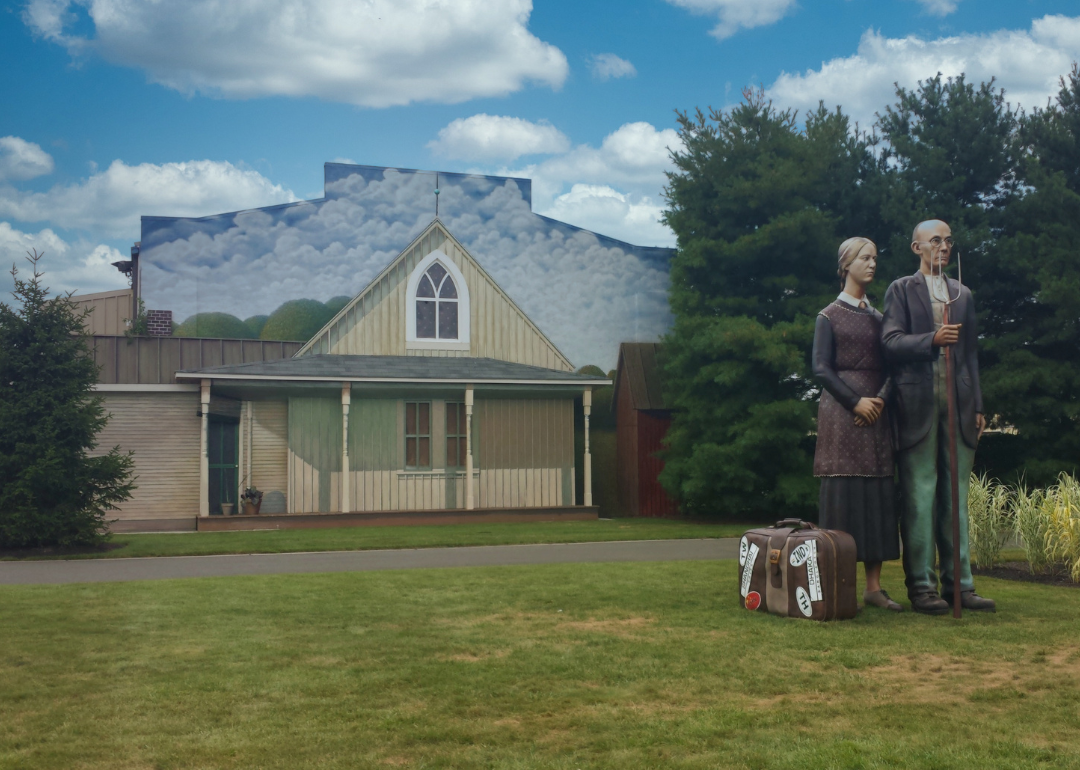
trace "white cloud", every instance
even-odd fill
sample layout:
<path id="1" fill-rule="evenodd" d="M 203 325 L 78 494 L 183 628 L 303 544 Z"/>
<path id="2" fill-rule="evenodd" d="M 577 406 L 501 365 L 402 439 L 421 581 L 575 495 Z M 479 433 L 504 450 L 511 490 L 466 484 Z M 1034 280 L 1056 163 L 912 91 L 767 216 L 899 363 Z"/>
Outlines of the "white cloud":
<path id="1" fill-rule="evenodd" d="M 54 159 L 38 145 L 14 136 L 0 137 L 0 180 L 25 180 L 51 173 L 54 169 Z"/>
<path id="2" fill-rule="evenodd" d="M 371 107 L 385 107 L 419 101 L 451 103 L 512 93 L 535 81 L 559 89 L 569 72 L 566 58 L 558 48 L 540 40 L 527 30 L 532 0 L 279 0 L 222 3 L 218 0 L 189 0 L 180 4 L 149 0 L 30 0 L 22 18 L 37 34 L 66 46 L 73 55 L 95 53 L 114 63 L 144 69 L 152 80 L 185 93 L 202 92 L 233 98 L 272 96 L 313 97 Z M 84 6 L 96 32 L 92 38 L 69 33 L 73 5 Z"/>
<path id="3" fill-rule="evenodd" d="M 43 271 L 43 283 L 54 293 L 73 291 L 85 293 L 126 287 L 126 279 L 110 264 L 124 258 L 118 249 L 104 244 L 94 244 L 88 241 L 67 242 L 52 230 L 47 228 L 35 233 L 20 231 L 7 222 L 0 221 L 0 262 L 6 274 L 13 264 L 18 270 L 21 278 L 30 278 L 31 265 L 25 259 L 30 251 L 36 251 L 43 255 L 38 267 Z M 0 282 L 6 294 L 13 286 L 11 278 L 8 274 Z"/>
<path id="4" fill-rule="evenodd" d="M 56 186 L 46 192 L 27 192 L 0 185 L 0 215 L 24 222 L 47 221 L 60 228 L 89 230 L 100 236 L 138 239 L 141 215 L 200 216 L 297 200 L 292 192 L 272 183 L 256 171 L 238 168 L 230 163 L 205 160 L 174 163 L 128 165 L 117 159 L 107 168 L 76 184 Z"/>
<path id="5" fill-rule="evenodd" d="M 659 221 L 664 208 L 648 197 L 624 194 L 608 186 L 580 184 L 574 184 L 570 191 L 557 197 L 543 213 L 547 216 L 614 237 L 633 244 L 674 246 L 673 233 Z"/>
<path id="6" fill-rule="evenodd" d="M 568 150 L 570 146 L 568 138 L 553 126 L 545 122 L 535 123 L 520 118 L 479 114 L 466 118 L 456 119 L 439 131 L 438 138 L 427 145 L 436 155 L 448 158 L 477 161 L 511 161 L 523 155 L 560 153 Z"/>
<path id="7" fill-rule="evenodd" d="M 638 74 L 636 69 L 631 62 L 611 53 L 602 53 L 591 57 L 591 69 L 594 77 L 599 80 L 604 81 L 615 78 L 634 77 Z"/>
<path id="8" fill-rule="evenodd" d="M 740 30 L 773 24 L 788 14 L 796 5 L 796 0 L 666 0 L 671 4 L 684 8 L 696 14 L 718 16 L 718 25 L 709 33 L 721 40 L 732 36 Z"/>
<path id="9" fill-rule="evenodd" d="M 1030 109 L 1043 106 L 1059 89 L 1059 77 L 1069 71 L 1072 62 L 1080 58 L 1080 19 L 1056 15 L 1034 20 L 1030 30 L 1004 30 L 983 34 L 967 34 L 930 40 L 911 36 L 894 40 L 869 29 L 862 35 L 856 55 L 824 62 L 820 69 L 793 74 L 783 72 L 768 90 L 768 96 L 781 105 L 813 110 L 821 98 L 827 106 L 842 105 L 844 111 L 866 126 L 873 122 L 874 114 L 895 100 L 894 82 L 909 89 L 940 72 L 946 76 L 966 75 L 968 80 L 976 83 L 997 77 L 996 85 L 1005 88 L 1007 101 Z"/>
<path id="10" fill-rule="evenodd" d="M 943 17 L 955 12 L 959 4 L 960 0 L 917 0 L 924 8 L 930 14 Z"/>

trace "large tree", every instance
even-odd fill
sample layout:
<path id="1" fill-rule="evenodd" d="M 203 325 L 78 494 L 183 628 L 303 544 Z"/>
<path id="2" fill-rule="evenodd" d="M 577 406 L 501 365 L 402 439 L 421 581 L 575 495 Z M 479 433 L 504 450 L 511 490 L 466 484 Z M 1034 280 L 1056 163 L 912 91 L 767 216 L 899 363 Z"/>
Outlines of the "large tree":
<path id="1" fill-rule="evenodd" d="M 67 296 L 50 297 L 37 268 L 40 255 L 31 255 L 32 278 L 24 281 L 13 267 L 15 305 L 0 304 L 0 548 L 91 545 L 107 537 L 106 513 L 131 496 L 133 458 L 115 448 L 105 454 L 92 456 L 98 433 L 108 420 L 100 398 L 93 395 L 98 370 L 86 347 L 83 319 Z"/>
<path id="2" fill-rule="evenodd" d="M 815 315 L 837 294 L 836 253 L 838 243 L 852 234 L 880 237 L 875 216 L 882 195 L 881 166 L 870 153 L 870 139 L 853 129 L 844 114 L 819 107 L 799 127 L 795 113 L 776 109 L 760 92 L 747 92 L 743 102 L 731 110 L 678 116 L 683 149 L 672 154 L 676 171 L 669 174 L 667 222 L 678 238 L 678 252 L 672 264 L 670 297 L 675 323 L 665 342 L 665 370 L 669 401 L 676 410 L 661 480 L 689 513 L 738 516 L 789 512 L 803 514 L 813 511 L 817 486 L 811 470 L 817 389 L 809 375 L 809 358 Z"/>

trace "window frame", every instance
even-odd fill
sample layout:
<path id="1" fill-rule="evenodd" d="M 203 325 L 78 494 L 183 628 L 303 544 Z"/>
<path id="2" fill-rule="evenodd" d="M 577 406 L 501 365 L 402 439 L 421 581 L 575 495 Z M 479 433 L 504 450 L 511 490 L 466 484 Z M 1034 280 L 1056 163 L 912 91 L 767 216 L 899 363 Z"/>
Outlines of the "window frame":
<path id="1" fill-rule="evenodd" d="M 433 447 L 432 443 L 433 433 L 433 422 L 432 418 L 434 415 L 433 402 L 429 400 L 404 400 L 404 406 L 403 437 L 404 435 L 402 466 L 405 471 L 429 471 L 433 469 Z M 416 464 L 411 466 L 408 463 L 408 453 L 409 439 L 416 440 L 416 460 L 420 461 L 420 441 L 423 437 L 428 439 L 428 461 L 427 465 Z M 420 432 L 420 405 L 428 405 L 428 430 L 426 434 Z M 416 432 L 410 435 L 408 426 L 410 405 L 416 408 Z"/>
<path id="2" fill-rule="evenodd" d="M 446 459 L 445 466 L 447 470 L 463 471 L 466 467 L 466 455 L 468 450 L 467 441 L 467 427 L 466 422 L 468 418 L 464 402 L 445 401 L 445 409 L 448 423 L 451 408 L 458 409 L 458 418 L 457 433 L 451 434 L 447 423 L 445 427 Z M 460 464 L 451 465 L 449 461 L 449 446 L 451 440 L 456 440 L 458 444 L 458 457 Z"/>
<path id="3" fill-rule="evenodd" d="M 469 289 L 464 276 L 456 264 L 441 249 L 436 249 L 417 263 L 410 274 L 406 288 L 405 318 L 406 324 L 406 350 L 441 350 L 466 352 L 470 350 L 470 300 Z M 416 318 L 417 291 L 423 278 L 432 264 L 437 261 L 446 270 L 449 277 L 453 280 L 457 295 L 457 315 L 458 335 L 456 339 L 423 338 L 417 337 Z M 435 329 L 438 335 L 438 302 L 454 302 L 456 300 L 435 298 L 419 298 L 423 301 L 434 301 L 436 305 Z"/>

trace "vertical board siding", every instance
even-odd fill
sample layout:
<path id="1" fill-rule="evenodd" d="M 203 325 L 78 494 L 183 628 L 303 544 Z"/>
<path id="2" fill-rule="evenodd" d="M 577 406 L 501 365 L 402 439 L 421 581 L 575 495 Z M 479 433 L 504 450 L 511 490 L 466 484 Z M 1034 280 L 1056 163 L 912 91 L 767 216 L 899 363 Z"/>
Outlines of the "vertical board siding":
<path id="1" fill-rule="evenodd" d="M 625 378 L 620 376 L 620 385 L 616 397 L 616 466 L 617 504 L 622 515 L 633 516 L 640 516 L 639 463 L 639 450 L 638 411 L 634 409 L 632 395 Z"/>
<path id="2" fill-rule="evenodd" d="M 340 511 L 339 500 L 341 470 L 342 430 L 341 406 L 339 399 L 321 398 L 288 398 L 288 434 L 289 512 L 303 513 Z"/>
<path id="3" fill-rule="evenodd" d="M 101 455 L 118 445 L 122 451 L 134 450 L 136 485 L 132 498 L 107 515 L 123 520 L 164 519 L 199 515 L 200 470 L 199 466 L 201 421 L 196 415 L 200 407 L 198 393 L 104 393 L 104 407 L 111 417 L 98 436 L 98 447 L 90 454 Z"/>
<path id="4" fill-rule="evenodd" d="M 573 448 L 573 399 L 478 399 L 475 406 L 474 429 L 475 454 L 481 477 L 477 485 L 479 507 L 523 507 L 573 505 L 571 475 L 574 461 Z"/>
<path id="5" fill-rule="evenodd" d="M 671 423 L 671 417 L 669 412 L 641 410 L 637 412 L 639 464 L 638 486 L 639 506 L 638 515 L 654 517 L 672 517 L 678 515 L 677 507 L 659 482 L 658 477 L 664 466 L 664 462 L 655 455 L 662 450 L 662 442 Z"/>
<path id="6" fill-rule="evenodd" d="M 74 296 L 70 298 L 75 305 L 76 315 L 89 308 L 90 314 L 83 320 L 87 335 L 123 335 L 127 329 L 126 319 L 132 316 L 132 293 L 130 289 L 116 291 Z"/>
<path id="7" fill-rule="evenodd" d="M 436 226 L 407 249 L 391 267 L 360 295 L 307 352 L 327 352 L 335 354 L 378 355 L 435 355 L 486 357 L 572 372 L 573 367 L 463 248 Z M 470 297 L 470 351 L 434 351 L 406 350 L 405 328 L 407 308 L 406 295 L 408 278 L 417 263 L 436 249 L 441 249 L 464 275 Z"/>
<path id="8" fill-rule="evenodd" d="M 276 360 L 293 356 L 304 343 L 254 340 L 225 340 L 201 338 L 155 337 L 128 337 L 108 335 L 95 335 L 88 342 L 95 362 L 99 368 L 98 382 L 104 384 L 174 384 L 177 370 L 197 369 L 216 365 Z"/>

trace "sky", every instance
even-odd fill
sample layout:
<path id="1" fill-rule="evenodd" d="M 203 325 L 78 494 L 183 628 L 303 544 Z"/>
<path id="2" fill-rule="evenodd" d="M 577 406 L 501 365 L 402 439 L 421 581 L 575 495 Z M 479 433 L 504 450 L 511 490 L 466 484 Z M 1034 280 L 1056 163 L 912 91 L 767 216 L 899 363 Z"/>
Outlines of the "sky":
<path id="1" fill-rule="evenodd" d="M 660 221 L 670 150 L 679 148 L 675 111 L 732 107 L 745 87 L 763 87 L 778 106 L 800 109 L 839 105 L 865 128 L 893 98 L 895 81 L 908 88 L 939 72 L 980 81 L 995 77 L 1012 103 L 1036 108 L 1057 92 L 1057 81 L 1080 57 L 1080 7 L 1075 0 L 624 0 L 618 3 L 581 0 L 191 0 L 181 3 L 138 0 L 0 0 L 0 262 L 17 265 L 28 248 L 45 252 L 46 283 L 54 290 L 101 291 L 127 285 L 110 263 L 127 257 L 143 216 L 199 216 L 322 197 L 325 161 L 531 178 L 533 211 L 641 246 L 673 246 L 674 236 Z"/>

